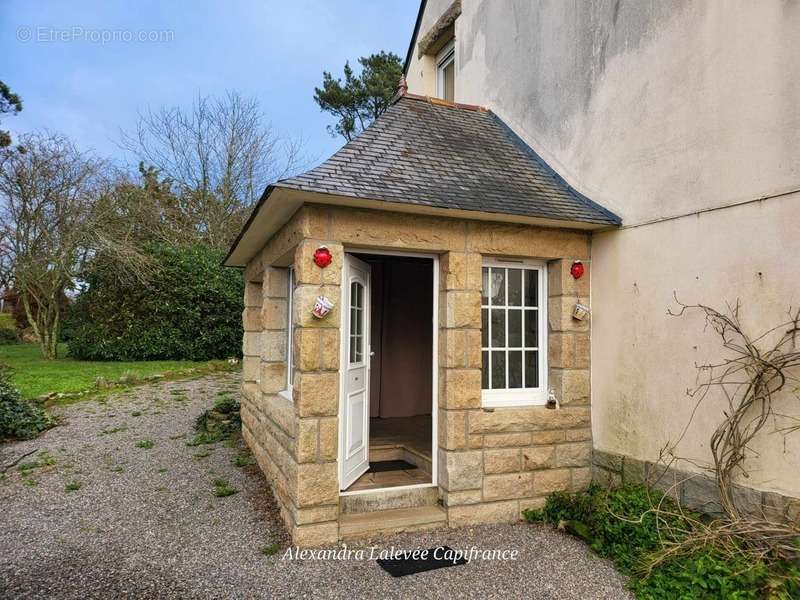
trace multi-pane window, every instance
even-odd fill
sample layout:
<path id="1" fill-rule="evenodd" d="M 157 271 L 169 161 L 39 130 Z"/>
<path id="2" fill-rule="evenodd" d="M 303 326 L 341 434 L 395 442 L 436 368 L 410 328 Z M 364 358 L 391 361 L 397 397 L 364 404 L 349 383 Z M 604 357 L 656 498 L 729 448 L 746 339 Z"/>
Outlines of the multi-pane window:
<path id="1" fill-rule="evenodd" d="M 359 281 L 352 281 L 350 288 L 350 314 L 349 337 L 349 364 L 356 364 L 363 361 L 364 343 L 364 287 Z"/>
<path id="2" fill-rule="evenodd" d="M 537 263 L 503 263 L 498 261 L 485 263 L 482 272 L 482 397 L 484 405 L 489 406 L 532 404 L 544 404 L 546 400 L 546 371 L 545 367 L 546 349 L 546 324 L 545 265 Z"/>
<path id="3" fill-rule="evenodd" d="M 289 268 L 287 275 L 287 293 L 286 344 L 286 390 L 291 393 L 293 386 L 292 376 L 293 370 L 293 311 L 293 299 L 295 284 L 295 273 L 294 268 Z"/>

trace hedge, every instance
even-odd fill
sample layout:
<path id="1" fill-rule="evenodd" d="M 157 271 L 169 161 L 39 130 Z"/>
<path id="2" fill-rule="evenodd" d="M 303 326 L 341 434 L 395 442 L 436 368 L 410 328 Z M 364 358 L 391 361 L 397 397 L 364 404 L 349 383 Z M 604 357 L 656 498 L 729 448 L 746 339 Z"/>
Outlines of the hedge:
<path id="1" fill-rule="evenodd" d="M 65 327 L 65 335 L 71 357 L 88 360 L 206 360 L 241 356 L 243 293 L 243 280 L 240 271 L 220 266 L 224 253 L 202 246 L 183 248 L 161 245 L 149 245 L 146 252 L 152 258 L 152 268 L 145 285 L 128 278 L 123 278 L 113 262 L 98 258 L 85 276 L 85 283 L 72 308 Z"/>

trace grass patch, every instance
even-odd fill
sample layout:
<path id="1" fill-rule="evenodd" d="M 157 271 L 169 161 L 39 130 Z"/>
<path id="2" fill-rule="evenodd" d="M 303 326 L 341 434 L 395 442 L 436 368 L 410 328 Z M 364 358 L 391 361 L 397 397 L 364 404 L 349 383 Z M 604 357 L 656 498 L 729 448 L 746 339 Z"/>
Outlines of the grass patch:
<path id="1" fill-rule="evenodd" d="M 280 545 L 277 543 L 271 543 L 263 546 L 259 549 L 260 553 L 266 556 L 272 556 L 278 553 L 280 549 Z"/>
<path id="2" fill-rule="evenodd" d="M 236 433 L 241 432 L 240 403 L 229 394 L 220 394 L 217 398 L 213 407 L 203 412 L 196 420 L 194 428 L 196 433 L 186 445 L 193 446 L 216 443 L 225 440 L 231 440 Z"/>
<path id="3" fill-rule="evenodd" d="M 79 481 L 70 481 L 72 482 L 68 482 L 65 486 L 65 491 L 68 492 L 78 491 L 82 487 L 82 483 Z"/>
<path id="4" fill-rule="evenodd" d="M 207 444 L 213 444 L 218 442 L 223 439 L 218 432 L 213 433 L 203 431 L 205 432 L 199 432 L 194 435 L 190 441 L 186 442 L 187 446 L 192 447 Z"/>
<path id="5" fill-rule="evenodd" d="M 648 572 L 653 556 L 663 548 L 662 543 L 680 541 L 692 527 L 691 522 L 681 516 L 673 502 L 658 492 L 641 486 L 629 486 L 616 490 L 606 490 L 594 485 L 585 493 L 572 494 L 561 492 L 549 496 L 543 509 L 523 511 L 528 522 L 547 522 L 581 538 L 598 554 L 613 561 L 618 569 L 631 577 L 629 587 L 638 598 L 650 600 L 679 598 L 706 599 L 745 599 L 772 598 L 781 600 L 800 597 L 800 566 L 774 561 L 768 562 L 749 554 L 744 546 L 735 557 L 710 543 L 683 554 L 679 554 L 660 563 Z M 651 509 L 660 503 L 663 511 L 669 510 L 670 516 L 662 512 L 657 516 Z"/>
<path id="6" fill-rule="evenodd" d="M 249 454 L 239 454 L 232 459 L 232 464 L 237 467 L 244 467 L 252 465 L 256 462 L 253 456 Z"/>
<path id="7" fill-rule="evenodd" d="M 103 430 L 98 434 L 100 435 L 108 435 L 120 432 L 127 431 L 128 427 L 125 425 L 121 425 L 123 426 L 120 426 Z"/>
<path id="8" fill-rule="evenodd" d="M 208 449 L 204 449 L 192 455 L 196 459 L 200 459 L 205 458 L 211 455 L 212 451 Z"/>
<path id="9" fill-rule="evenodd" d="M 138 417 L 143 415 L 142 411 L 133 411 L 131 414 L 132 417 Z"/>
<path id="10" fill-rule="evenodd" d="M 136 447 L 138 448 L 147 449 L 151 449 L 155 446 L 153 441 L 149 439 L 145 439 L 140 441 L 136 443 Z"/>
<path id="11" fill-rule="evenodd" d="M 113 387 L 132 385 L 160 375 L 165 379 L 175 379 L 199 375 L 211 372 L 238 369 L 239 365 L 230 365 L 227 361 L 221 360 L 203 362 L 185 361 L 80 361 L 68 357 L 66 344 L 59 345 L 59 355 L 64 357 L 54 361 L 47 361 L 42 358 L 38 344 L 0 345 L 0 362 L 12 368 L 11 382 L 20 392 L 23 398 L 36 398 L 53 393 L 72 394 L 87 392 L 86 397 L 103 392 L 95 385 L 99 381 Z"/>
<path id="12" fill-rule="evenodd" d="M 56 459 L 50 454 L 48 450 L 41 450 L 35 459 L 27 461 L 24 461 L 17 465 L 17 470 L 24 476 L 29 474 L 35 470 L 42 467 L 54 465 L 56 463 Z"/>
<path id="13" fill-rule="evenodd" d="M 213 479 L 213 494 L 218 497 L 225 497 L 233 495 L 239 492 L 239 490 L 231 486 L 227 480 L 221 478 Z"/>

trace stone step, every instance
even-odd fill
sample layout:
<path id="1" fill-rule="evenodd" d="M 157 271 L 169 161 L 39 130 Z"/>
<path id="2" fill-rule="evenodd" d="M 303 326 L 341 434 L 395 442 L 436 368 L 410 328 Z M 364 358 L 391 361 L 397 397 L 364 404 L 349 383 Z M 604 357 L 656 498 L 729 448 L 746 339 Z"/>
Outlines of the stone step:
<path id="1" fill-rule="evenodd" d="M 371 446 L 369 450 L 369 460 L 372 462 L 395 460 L 403 459 L 403 446 L 393 445 L 391 446 Z"/>
<path id="2" fill-rule="evenodd" d="M 347 514 L 368 513 L 393 509 L 412 508 L 427 506 L 436 506 L 438 502 L 438 488 L 433 486 L 407 489 L 386 489 L 349 495 L 340 496 L 340 514 Z"/>
<path id="3" fill-rule="evenodd" d="M 396 460 L 405 460 L 423 470 L 427 473 L 431 473 L 431 459 L 418 451 L 403 445 L 378 445 L 370 447 L 369 454 L 369 458 L 370 462 L 374 462 Z"/>
<path id="4" fill-rule="evenodd" d="M 429 474 L 431 473 L 432 464 L 431 459 L 425 456 L 421 453 L 413 449 L 405 447 L 402 448 L 403 454 L 402 459 L 416 466 Z"/>
<path id="5" fill-rule="evenodd" d="M 440 506 L 422 506 L 422 507 L 385 510 L 366 513 L 340 515 L 339 535 L 340 539 L 347 540 L 360 539 L 412 531 L 424 531 L 447 526 L 446 512 Z"/>

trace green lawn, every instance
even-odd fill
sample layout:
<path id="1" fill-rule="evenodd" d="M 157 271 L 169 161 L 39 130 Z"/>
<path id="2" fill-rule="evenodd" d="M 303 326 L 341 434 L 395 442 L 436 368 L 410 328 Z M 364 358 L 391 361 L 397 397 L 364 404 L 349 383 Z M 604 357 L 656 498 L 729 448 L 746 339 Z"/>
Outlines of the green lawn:
<path id="1" fill-rule="evenodd" d="M 176 361 L 106 362 L 80 361 L 69 358 L 60 358 L 55 361 L 43 361 L 38 344 L 0 345 L 0 361 L 13 369 L 12 382 L 25 398 L 36 398 L 53 392 L 72 393 L 93 389 L 97 377 L 103 377 L 112 383 L 124 375 L 132 375 L 143 377 L 186 370 L 195 368 L 213 370 L 218 370 L 226 363 L 222 361 L 202 362 Z M 59 356 L 65 356 L 67 351 L 66 345 L 60 345 Z"/>

